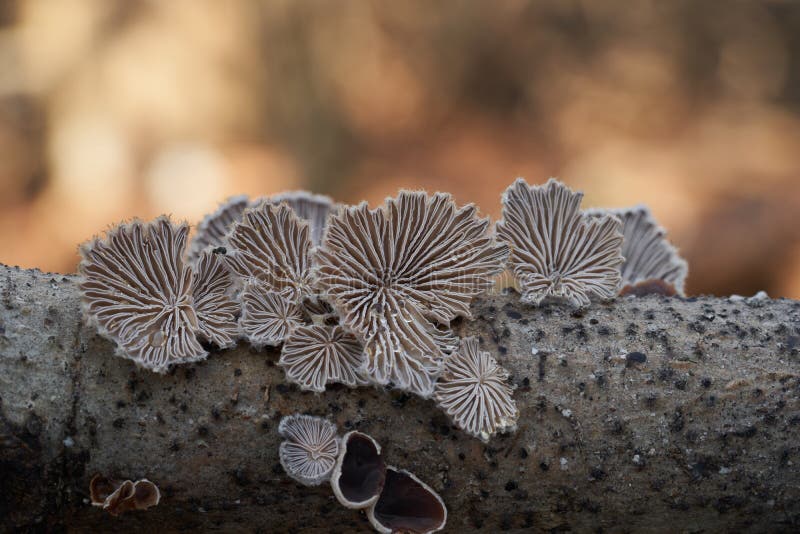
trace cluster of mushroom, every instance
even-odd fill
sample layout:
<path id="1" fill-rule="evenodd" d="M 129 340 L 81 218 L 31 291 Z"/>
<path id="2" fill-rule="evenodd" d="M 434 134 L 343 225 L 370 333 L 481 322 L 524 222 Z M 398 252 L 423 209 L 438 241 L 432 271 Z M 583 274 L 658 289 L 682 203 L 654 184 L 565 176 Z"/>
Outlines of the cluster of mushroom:
<path id="1" fill-rule="evenodd" d="M 370 522 L 378 532 L 388 534 L 395 532 L 430 533 L 443 529 L 447 519 L 447 508 L 437 493 L 411 473 L 385 464 L 380 445 L 369 435 L 353 430 L 340 438 L 334 424 L 322 418 L 297 414 L 282 418 L 278 431 L 285 439 L 278 448 L 281 465 L 290 477 L 307 486 L 316 486 L 329 481 L 337 500 L 347 508 L 365 510 Z"/>
<path id="2" fill-rule="evenodd" d="M 456 317 L 469 317 L 472 298 L 492 287 L 498 275 L 513 275 L 525 302 L 536 304 L 547 298 L 564 298 L 576 305 L 587 305 L 591 297 L 612 298 L 622 290 L 636 294 L 655 290 L 667 294 L 682 293 L 687 267 L 643 206 L 625 211 L 580 211 L 581 196 L 553 179 L 543 186 L 530 186 L 519 178 L 503 195 L 503 216 L 493 233 L 488 219 L 479 217 L 473 205 L 457 207 L 449 194 L 403 191 L 380 207 L 334 205 L 329 198 L 301 192 L 252 201 L 244 197 L 233 197 L 201 222 L 186 253 L 188 226 L 161 217 L 152 222 L 122 224 L 84 245 L 79 269 L 85 317 L 99 332 L 117 343 L 119 354 L 157 372 L 165 372 L 169 365 L 205 359 L 209 345 L 227 349 L 243 338 L 256 347 L 282 346 L 279 362 L 289 380 L 305 390 L 321 392 L 330 384 L 391 386 L 436 401 L 463 430 L 484 440 L 515 428 L 518 415 L 506 371 L 472 339 L 459 339 L 449 326 Z"/>

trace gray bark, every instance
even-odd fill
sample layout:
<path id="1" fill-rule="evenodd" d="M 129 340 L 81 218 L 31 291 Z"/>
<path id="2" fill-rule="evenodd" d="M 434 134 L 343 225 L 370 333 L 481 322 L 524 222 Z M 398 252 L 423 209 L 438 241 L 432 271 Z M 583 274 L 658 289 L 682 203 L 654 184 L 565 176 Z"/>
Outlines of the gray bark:
<path id="1" fill-rule="evenodd" d="M 483 443 L 456 430 L 432 402 L 373 388 L 336 388 L 316 396 L 285 384 L 275 351 L 256 352 L 247 346 L 212 354 L 207 361 L 157 376 L 113 355 L 114 345 L 82 326 L 74 277 L 4 267 L 0 269 L 0 530 L 101 530 L 349 531 L 370 531 L 364 514 L 338 506 L 329 487 L 303 488 L 285 476 L 277 461 L 279 417 L 299 411 L 332 418 L 343 432 L 354 427 L 372 435 L 382 444 L 389 463 L 412 471 L 441 494 L 450 512 L 447 531 L 498 530 L 642 532 L 796 531 L 800 526 L 800 356 L 800 302 L 787 300 L 735 301 L 727 299 L 628 298 L 593 305 L 578 315 L 564 305 L 523 306 L 515 293 L 476 300 L 472 319 L 454 325 L 460 335 L 476 335 L 512 374 L 521 415 L 518 432 Z M 96 473 L 121 478 L 153 480 L 164 493 L 159 507 L 114 518 L 87 504 L 89 479 Z"/>

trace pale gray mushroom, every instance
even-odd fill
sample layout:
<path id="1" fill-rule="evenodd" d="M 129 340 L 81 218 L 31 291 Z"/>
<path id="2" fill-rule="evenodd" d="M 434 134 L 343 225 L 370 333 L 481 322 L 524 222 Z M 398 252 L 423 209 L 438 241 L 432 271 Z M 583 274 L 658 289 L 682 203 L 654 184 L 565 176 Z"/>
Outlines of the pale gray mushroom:
<path id="1" fill-rule="evenodd" d="M 289 476 L 304 485 L 315 486 L 329 480 L 339 453 L 339 442 L 336 426 L 325 419 L 306 415 L 296 414 L 282 418 L 278 430 L 280 435 L 286 439 L 279 445 L 279 457 L 281 465 Z"/>
<path id="2" fill-rule="evenodd" d="M 341 383 L 353 388 L 366 382 L 360 375 L 360 370 L 363 365 L 363 346 L 353 335 L 347 332 L 341 326 L 312 325 L 296 327 L 292 330 L 282 349 L 278 365 L 284 369 L 288 381 L 298 384 L 301 389 L 319 392 L 325 391 L 326 385 L 332 383 Z"/>
<path id="3" fill-rule="evenodd" d="M 434 381 L 440 370 L 444 352 L 437 341 L 436 324 L 447 324 L 457 316 L 469 316 L 469 306 L 473 297 L 490 287 L 507 254 L 507 246 L 495 243 L 488 232 L 488 220 L 479 218 L 473 205 L 457 208 L 450 195 L 403 191 L 395 199 L 389 198 L 381 208 L 370 210 L 366 203 L 340 210 L 331 216 L 322 246 L 317 253 L 319 286 L 340 315 L 342 324 L 357 334 L 365 344 L 366 373 L 375 384 L 390 384 L 427 398 L 432 394 Z"/>
<path id="4" fill-rule="evenodd" d="M 513 398 L 513 389 L 508 383 L 509 375 L 488 352 L 480 350 L 478 341 L 474 336 L 462 340 L 459 349 L 446 359 L 444 371 L 438 379 L 435 387 L 434 398 L 438 406 L 446 412 L 457 426 L 466 432 L 486 442 L 497 433 L 515 430 L 519 413 Z"/>
<path id="5" fill-rule="evenodd" d="M 253 347 L 260 349 L 265 346 L 277 346 L 284 342 L 291 332 L 296 328 L 304 324 L 305 318 L 300 306 L 257 282 L 247 283 L 241 294 L 242 311 L 239 323 L 242 334 Z"/>
<path id="6" fill-rule="evenodd" d="M 511 246 L 509 263 L 520 286 L 523 301 L 537 305 L 547 297 L 564 298 L 576 306 L 588 305 L 592 295 L 608 300 L 617 295 L 621 279 L 620 268 L 622 261 L 622 225 L 618 218 L 610 215 L 592 217 L 580 212 L 582 193 L 574 192 L 557 180 L 551 179 L 543 186 L 530 186 L 520 177 L 502 195 L 502 220 L 496 224 L 497 236 Z"/>
<path id="7" fill-rule="evenodd" d="M 357 431 L 350 431 L 342 438 L 339 455 L 330 480 L 331 486 L 338 501 L 344 506 L 351 509 L 359 509 L 366 508 L 374 504 L 379 497 L 384 485 L 386 474 L 386 467 L 381 452 L 381 447 L 371 436 Z"/>
<path id="8" fill-rule="evenodd" d="M 78 267 L 84 316 L 88 325 L 96 327 L 100 334 L 116 342 L 119 355 L 134 361 L 139 365 L 157 372 L 166 372 L 169 365 L 204 360 L 207 354 L 199 339 L 226 347 L 233 345 L 236 305 L 226 292 L 231 282 L 226 271 L 218 268 L 215 259 L 207 257 L 199 264 L 196 272 L 182 260 L 189 227 L 185 224 L 174 225 L 167 217 L 160 217 L 150 223 L 134 222 L 119 225 L 108 231 L 105 238 L 97 238 L 81 246 L 82 259 Z"/>
<path id="9" fill-rule="evenodd" d="M 235 223 L 228 239 L 231 249 L 225 256 L 228 267 L 246 282 L 256 282 L 268 290 L 279 294 L 290 301 L 299 304 L 307 297 L 313 296 L 311 281 L 310 239 L 308 223 L 300 219 L 289 206 L 283 204 L 275 205 L 265 200 L 257 206 L 246 210 L 241 221 Z"/>
<path id="10" fill-rule="evenodd" d="M 379 498 L 367 511 L 368 518 L 373 527 L 382 534 L 390 534 L 399 532 L 425 534 L 436 532 L 444 528 L 447 520 L 447 509 L 445 503 L 436 492 L 410 472 L 390 466 L 386 470 L 385 482 Z"/>
<path id="11" fill-rule="evenodd" d="M 193 264 L 197 259 L 201 252 L 209 248 L 227 247 L 227 235 L 230 231 L 234 223 L 240 221 L 245 210 L 251 203 L 246 195 L 231 196 L 221 203 L 213 213 L 206 215 L 197 226 L 195 234 L 189 246 L 188 259 Z"/>
<path id="12" fill-rule="evenodd" d="M 622 248 L 622 254 L 625 260 L 621 268 L 622 286 L 621 294 L 643 291 L 648 292 L 668 293 L 683 295 L 685 282 L 688 272 L 688 264 L 679 254 L 677 249 L 668 241 L 665 229 L 658 225 L 647 206 L 638 205 L 630 208 L 614 209 L 595 209 L 587 211 L 592 215 L 599 216 L 607 213 L 616 216 L 622 221 L 624 238 Z M 659 282 L 664 282 L 672 287 L 660 287 Z"/>
<path id="13" fill-rule="evenodd" d="M 308 222 L 311 232 L 311 240 L 314 245 L 318 245 L 322 239 L 329 215 L 334 205 L 332 199 L 326 196 L 313 194 L 306 191 L 292 191 L 274 195 L 268 199 L 273 203 L 285 203 L 302 219 Z"/>

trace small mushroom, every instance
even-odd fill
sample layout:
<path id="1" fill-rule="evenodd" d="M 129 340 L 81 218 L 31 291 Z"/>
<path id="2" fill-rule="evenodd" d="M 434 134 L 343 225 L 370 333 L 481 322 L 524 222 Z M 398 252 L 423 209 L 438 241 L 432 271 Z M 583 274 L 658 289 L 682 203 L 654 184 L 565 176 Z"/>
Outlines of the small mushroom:
<path id="1" fill-rule="evenodd" d="M 537 305 L 546 297 L 564 298 L 576 306 L 589 305 L 591 295 L 609 299 L 617 295 L 621 279 L 620 266 L 623 262 L 622 249 L 622 223 L 612 215 L 589 216 L 579 211 L 583 193 L 574 192 L 557 180 L 551 179 L 543 186 L 530 186 L 520 177 L 502 195 L 502 220 L 495 225 L 498 238 L 507 242 L 511 248 L 509 264 L 520 286 L 523 301 Z"/>
<path id="2" fill-rule="evenodd" d="M 422 534 L 436 532 L 444 528 L 447 520 L 447 510 L 445 504 L 438 494 L 412 474 L 406 471 L 389 466 L 386 471 L 385 484 L 378 500 L 368 509 L 367 514 L 370 522 L 377 531 L 383 534 L 389 534 L 399 532 L 405 532 Z"/>
<path id="3" fill-rule="evenodd" d="M 446 325 L 457 316 L 470 316 L 469 306 L 473 297 L 492 286 L 494 275 L 498 273 L 507 254 L 507 246 L 496 244 L 488 233 L 488 220 L 479 218 L 473 205 L 457 208 L 449 194 L 402 191 L 397 198 L 389 198 L 382 207 L 371 211 L 366 203 L 339 210 L 330 217 L 322 244 L 316 255 L 318 285 L 340 315 L 342 324 L 356 334 L 365 343 L 366 373 L 372 382 L 383 385 L 390 384 L 424 397 L 430 396 L 445 354 L 434 333 L 435 323 Z"/>
<path id="4" fill-rule="evenodd" d="M 282 349 L 278 365 L 283 368 L 289 381 L 296 383 L 303 389 L 323 393 L 328 383 L 341 383 L 351 387 L 366 383 L 360 375 L 360 370 L 363 365 L 363 346 L 353 335 L 348 333 L 340 326 L 311 325 L 297 327 L 291 332 Z"/>
<path id="5" fill-rule="evenodd" d="M 231 282 L 226 272 L 207 256 L 198 266 L 188 266 L 183 259 L 188 229 L 186 224 L 174 224 L 166 217 L 160 217 L 149 223 L 135 222 L 118 225 L 107 232 L 105 238 L 92 240 L 81 247 L 82 259 L 78 267 L 83 310 L 87 324 L 96 327 L 99 333 L 117 343 L 118 354 L 156 372 L 166 372 L 169 365 L 204 360 L 208 354 L 198 340 L 204 340 L 226 348 L 232 345 L 236 325 L 234 319 L 237 306 L 226 291 Z"/>
<path id="6" fill-rule="evenodd" d="M 444 371 L 437 381 L 434 396 L 438 406 L 446 412 L 460 429 L 487 442 L 495 433 L 515 430 L 519 412 L 512 397 L 513 391 L 508 384 L 508 374 L 488 352 L 479 349 L 478 341 L 474 336 L 462 340 L 459 349 L 446 360 Z"/>
<path id="7" fill-rule="evenodd" d="M 328 217 L 333 207 L 333 201 L 327 196 L 313 194 L 306 191 L 292 191 L 275 195 L 269 198 L 269 201 L 273 203 L 285 203 L 302 219 L 308 222 L 311 230 L 311 240 L 314 245 L 319 245 L 327 223 Z"/>
<path id="8" fill-rule="evenodd" d="M 244 194 L 228 198 L 220 204 L 216 211 L 205 216 L 203 220 L 197 225 L 196 232 L 190 244 L 187 256 L 189 261 L 194 264 L 201 252 L 209 248 L 227 247 L 227 235 L 230 231 L 234 223 L 240 221 L 245 210 L 250 204 L 248 197 Z"/>
<path id="9" fill-rule="evenodd" d="M 304 485 L 311 486 L 319 485 L 329 479 L 339 452 L 339 443 L 336 426 L 332 423 L 322 418 L 299 414 L 283 417 L 279 425 L 279 434 L 286 439 L 279 445 L 279 458 L 285 472 L 292 478 Z"/>
<path id="10" fill-rule="evenodd" d="M 136 510 L 145 510 L 160 503 L 160 492 L 157 486 L 146 479 L 137 480 L 135 483 L 129 480 L 116 480 L 96 474 L 90 482 L 91 505 L 101 507 L 113 516 L 117 516 L 127 511 Z"/>
<path id="11" fill-rule="evenodd" d="M 624 238 L 622 249 L 622 254 L 625 260 L 621 268 L 622 283 L 623 287 L 619 294 L 632 294 L 636 295 L 657 294 L 670 296 L 675 294 L 684 295 L 684 286 L 688 271 L 688 264 L 679 254 L 677 249 L 666 239 L 666 230 L 658 225 L 647 206 L 640 205 L 629 208 L 621 209 L 601 209 L 589 210 L 590 214 L 597 216 L 608 214 L 616 216 L 622 221 Z"/>
<path id="12" fill-rule="evenodd" d="M 303 324 L 304 318 L 302 311 L 299 306 L 283 297 L 279 293 L 271 291 L 260 283 L 254 282 L 246 285 L 241 295 L 242 313 L 239 322 L 242 334 L 253 346 L 260 349 L 265 346 L 276 346 L 281 344 L 293 330 Z"/>
<path id="13" fill-rule="evenodd" d="M 372 437 L 357 431 L 351 431 L 342 438 L 341 450 L 331 477 L 331 486 L 336 497 L 343 506 L 353 509 L 367 508 L 376 502 L 383 488 L 386 475 L 386 467 L 383 460 L 379 444 Z"/>

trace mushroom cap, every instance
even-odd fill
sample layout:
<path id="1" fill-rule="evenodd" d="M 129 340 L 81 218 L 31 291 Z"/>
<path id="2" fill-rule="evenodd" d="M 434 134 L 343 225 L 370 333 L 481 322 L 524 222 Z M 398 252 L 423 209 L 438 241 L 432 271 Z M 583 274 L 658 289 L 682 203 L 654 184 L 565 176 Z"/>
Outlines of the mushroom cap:
<path id="1" fill-rule="evenodd" d="M 507 382 L 509 375 L 488 352 L 480 350 L 478 341 L 474 336 L 462 339 L 459 349 L 446 360 L 444 371 L 437 381 L 434 396 L 438 406 L 446 412 L 459 428 L 485 442 L 499 432 L 514 431 L 519 412 L 512 397 L 513 389 Z"/>
<path id="2" fill-rule="evenodd" d="M 638 205 L 629 208 L 613 209 L 593 209 L 586 212 L 594 216 L 609 214 L 616 216 L 622 221 L 624 238 L 622 248 L 622 255 L 626 258 L 621 268 L 623 289 L 621 293 L 642 295 L 652 293 L 669 295 L 677 293 L 683 297 L 685 283 L 688 273 L 688 263 L 680 255 L 678 251 L 668 240 L 666 230 L 658 224 L 647 206 Z M 651 281 L 663 281 L 666 285 L 644 283 Z"/>
<path id="3" fill-rule="evenodd" d="M 205 250 L 199 254 L 194 265 L 194 273 L 192 281 L 192 293 L 198 320 L 198 335 L 203 341 L 214 344 L 223 349 L 235 346 L 239 331 L 237 319 L 240 313 L 240 305 L 232 296 L 234 281 L 232 276 L 217 253 L 210 250 Z"/>
<path id="4" fill-rule="evenodd" d="M 367 515 L 370 522 L 377 531 L 386 534 L 397 532 L 430 533 L 443 529 L 447 520 L 447 509 L 441 497 L 428 486 L 411 473 L 388 465 L 386 472 L 386 478 L 384 486 L 379 498 L 367 511 Z"/>
<path id="5" fill-rule="evenodd" d="M 281 465 L 289 476 L 304 485 L 311 486 L 318 485 L 328 480 L 334 467 L 339 450 L 339 442 L 336 426 L 325 419 L 307 415 L 295 414 L 282 418 L 278 430 L 280 435 L 287 439 L 279 445 L 279 456 Z"/>
<path id="6" fill-rule="evenodd" d="M 329 383 L 342 383 L 352 388 L 367 382 L 359 374 L 363 363 L 363 347 L 359 341 L 340 326 L 310 325 L 296 327 L 288 337 L 282 349 L 278 365 L 283 368 L 289 381 L 299 384 L 300 389 L 323 392 Z"/>
<path id="7" fill-rule="evenodd" d="M 502 218 L 496 225 L 497 237 L 510 245 L 511 253 L 508 263 L 520 285 L 523 301 L 537 305 L 547 297 L 563 298 L 577 306 L 589 305 L 591 294 L 608 300 L 617 295 L 621 278 L 620 269 L 623 259 L 621 252 L 623 239 L 620 219 L 610 215 L 588 216 L 580 211 L 582 193 L 573 191 L 557 180 L 551 178 L 544 186 L 530 186 L 520 177 L 502 195 Z"/>
<path id="8" fill-rule="evenodd" d="M 245 210 L 251 203 L 246 195 L 236 195 L 228 198 L 220 204 L 214 212 L 205 216 L 201 222 L 197 225 L 195 234 L 189 245 L 187 258 L 192 264 L 196 261 L 201 252 L 209 248 L 227 247 L 227 235 L 230 231 L 234 223 L 240 221 Z"/>
<path id="9" fill-rule="evenodd" d="M 488 232 L 489 220 L 479 218 L 473 205 L 457 208 L 449 194 L 402 191 L 397 198 L 389 198 L 382 207 L 371 211 L 366 203 L 341 209 L 330 217 L 321 248 L 316 252 L 318 286 L 340 314 L 342 324 L 354 332 L 365 342 L 367 376 L 376 384 L 390 384 L 428 398 L 432 392 L 434 379 L 440 371 L 444 352 L 435 337 L 435 323 L 447 324 L 457 316 L 470 316 L 469 306 L 473 297 L 492 286 L 494 274 L 499 273 L 508 251 L 506 245 L 494 243 Z"/>
<path id="10" fill-rule="evenodd" d="M 99 333 L 117 343 L 119 355 L 133 360 L 139 365 L 157 372 L 166 372 L 170 364 L 191 362 L 206 359 L 207 353 L 198 341 L 199 321 L 192 292 L 193 271 L 182 259 L 188 231 L 187 224 L 174 225 L 167 217 L 160 217 L 149 223 L 135 222 L 119 225 L 109 230 L 103 239 L 95 239 L 81 246 L 82 259 L 78 267 L 82 297 L 82 306 L 87 324 L 96 327 Z"/>
<path id="11" fill-rule="evenodd" d="M 116 480 L 97 474 L 90 480 L 90 494 L 92 506 L 101 507 L 113 516 L 117 516 L 127 511 L 134 510 L 143 510 L 159 504 L 161 495 L 158 486 L 146 479 L 138 479 L 135 483 L 129 480 Z"/>
<path id="12" fill-rule="evenodd" d="M 242 310 L 239 322 L 241 333 L 253 346 L 259 349 L 265 346 L 276 346 L 282 343 L 290 334 L 293 330 L 303 324 L 304 318 L 301 308 L 296 304 L 283 297 L 279 293 L 271 291 L 259 282 L 247 283 L 240 297 Z"/>
<path id="13" fill-rule="evenodd" d="M 269 201 L 273 203 L 285 203 L 302 219 L 308 222 L 311 232 L 311 240 L 314 245 L 318 245 L 322 239 L 329 215 L 334 206 L 332 199 L 326 196 L 314 194 L 302 190 L 300 191 L 293 191 L 276 194 L 269 198 Z"/>
<path id="14" fill-rule="evenodd" d="M 275 204 L 266 199 L 256 207 L 245 209 L 241 221 L 234 223 L 231 231 L 227 238 L 230 248 L 225 257 L 226 262 L 230 269 L 247 283 L 256 282 L 271 291 L 279 294 L 293 303 L 301 303 L 304 298 L 313 295 L 312 289 L 309 226 L 285 203 Z"/>
<path id="15" fill-rule="evenodd" d="M 357 431 L 350 431 L 342 439 L 340 451 L 331 478 L 331 486 L 337 499 L 343 506 L 353 509 L 367 508 L 376 502 L 383 488 L 386 474 L 386 468 L 381 453 L 381 447 L 371 436 Z"/>

